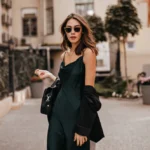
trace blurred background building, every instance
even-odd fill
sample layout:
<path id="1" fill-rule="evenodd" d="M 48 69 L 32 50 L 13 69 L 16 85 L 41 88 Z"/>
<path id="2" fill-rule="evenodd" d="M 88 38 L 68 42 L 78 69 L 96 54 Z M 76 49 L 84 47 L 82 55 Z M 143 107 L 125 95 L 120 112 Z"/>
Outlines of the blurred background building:
<path id="1" fill-rule="evenodd" d="M 0 24 L 0 45 L 7 45 L 10 38 L 13 38 L 15 42 L 17 47 L 27 46 L 31 44 L 33 48 L 38 48 L 44 46 L 48 48 L 50 52 L 51 71 L 55 74 L 57 73 L 60 61 L 59 56 L 61 52 L 60 44 L 62 39 L 60 32 L 60 26 L 62 22 L 66 17 L 69 13 L 75 12 L 80 14 L 84 16 L 87 14 L 91 15 L 95 14 L 99 16 L 104 20 L 106 11 L 108 5 L 117 4 L 119 0 L 27 0 L 23 1 L 19 0 L 1 0 L 0 7 L 0 17 L 1 15 Z M 136 78 L 137 74 L 143 70 L 143 68 L 149 68 L 150 64 L 150 44 L 149 40 L 150 36 L 150 0 L 133 0 L 133 4 L 136 6 L 138 13 L 144 27 L 140 31 L 140 35 L 133 37 L 129 37 L 126 42 L 128 66 L 128 75 L 132 78 Z M 124 77 L 124 71 L 123 50 L 121 56 L 121 72 Z M 108 58 L 111 59 L 111 54 Z M 110 51 L 111 49 L 114 47 L 110 47 Z M 150 71 L 148 73 L 150 76 Z"/>
<path id="2" fill-rule="evenodd" d="M 1 18 L 0 21 L 0 43 L 2 44 L 6 44 L 11 37 L 12 39 L 12 2 L 11 0 L 5 1 L 7 0 L 1 0 L 0 9 L 0 14 Z"/>

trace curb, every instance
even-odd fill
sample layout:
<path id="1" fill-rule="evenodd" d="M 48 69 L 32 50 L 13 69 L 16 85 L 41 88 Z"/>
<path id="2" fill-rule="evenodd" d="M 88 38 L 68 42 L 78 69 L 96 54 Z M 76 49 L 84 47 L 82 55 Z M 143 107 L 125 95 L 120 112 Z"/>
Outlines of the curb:
<path id="1" fill-rule="evenodd" d="M 31 90 L 29 86 L 23 89 L 24 90 L 16 91 L 15 93 L 14 102 L 12 98 L 13 97 L 8 97 L 3 99 L 3 100 L 0 101 L 0 118 L 6 115 L 12 110 L 16 110 L 20 108 L 22 107 L 20 106 L 23 106 L 26 100 L 26 99 L 31 98 Z"/>
<path id="2" fill-rule="evenodd" d="M 13 104 L 12 99 L 12 97 L 6 97 L 8 98 L 4 98 L 4 99 L 0 101 L 0 118 L 6 115 L 7 114 L 8 114 L 12 107 L 12 102 Z"/>

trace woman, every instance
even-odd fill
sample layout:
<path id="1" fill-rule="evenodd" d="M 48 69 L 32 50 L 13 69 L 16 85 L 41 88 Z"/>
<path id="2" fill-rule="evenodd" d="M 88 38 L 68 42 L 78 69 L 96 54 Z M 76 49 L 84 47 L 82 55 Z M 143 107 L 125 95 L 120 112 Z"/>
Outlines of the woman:
<path id="1" fill-rule="evenodd" d="M 53 109 L 52 115 L 49 122 L 49 126 L 47 142 L 47 150 L 89 150 L 90 148 L 89 135 L 94 122 L 97 124 L 95 120 L 96 116 L 99 122 L 98 117 L 95 112 L 91 110 L 88 112 L 86 112 L 89 105 L 83 104 L 83 110 L 80 104 L 81 100 L 84 96 L 83 97 L 83 92 L 88 93 L 88 89 L 92 91 L 94 87 L 96 67 L 96 57 L 97 53 L 96 44 L 93 37 L 92 32 L 90 28 L 85 19 L 80 16 L 76 14 L 70 14 L 64 21 L 61 26 L 61 33 L 63 37 L 63 41 L 61 46 L 64 51 L 61 56 L 62 61 L 60 65 L 60 69 L 58 74 L 62 85 L 60 90 L 57 96 Z M 55 81 L 56 77 L 51 73 L 45 70 L 39 70 L 38 68 L 35 72 L 39 77 L 43 79 L 48 77 Z M 99 140 L 104 137 L 103 133 L 101 128 L 101 133 Z M 85 117 L 89 117 L 84 112 L 90 115 L 91 119 Z M 85 92 L 84 90 L 86 86 L 87 90 Z M 79 115 L 81 111 L 82 115 Z"/>

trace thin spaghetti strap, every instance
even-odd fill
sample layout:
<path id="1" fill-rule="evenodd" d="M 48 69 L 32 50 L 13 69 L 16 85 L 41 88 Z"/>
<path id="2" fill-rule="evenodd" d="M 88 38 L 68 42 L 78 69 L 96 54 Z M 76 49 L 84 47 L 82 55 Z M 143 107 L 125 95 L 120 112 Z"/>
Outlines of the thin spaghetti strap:
<path id="1" fill-rule="evenodd" d="M 66 52 L 65 50 L 63 58 L 63 62 L 65 63 L 65 56 Z"/>

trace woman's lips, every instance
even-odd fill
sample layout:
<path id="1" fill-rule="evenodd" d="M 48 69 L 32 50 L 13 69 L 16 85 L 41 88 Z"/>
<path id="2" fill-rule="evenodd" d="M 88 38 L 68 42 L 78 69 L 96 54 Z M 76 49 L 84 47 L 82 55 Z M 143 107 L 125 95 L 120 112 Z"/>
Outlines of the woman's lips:
<path id="1" fill-rule="evenodd" d="M 75 37 L 69 37 L 73 40 L 77 38 Z"/>

